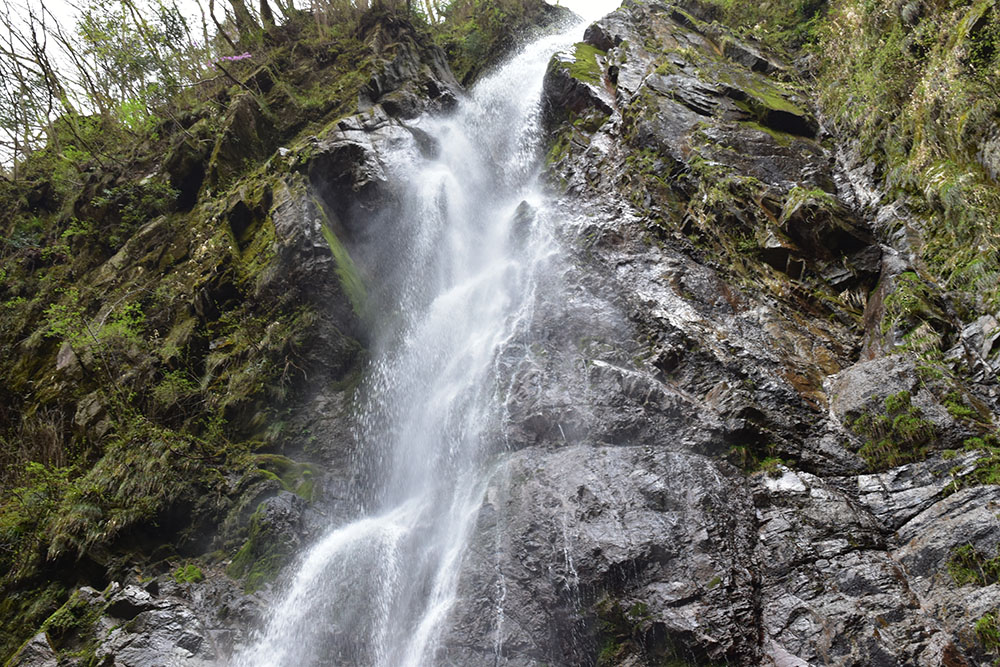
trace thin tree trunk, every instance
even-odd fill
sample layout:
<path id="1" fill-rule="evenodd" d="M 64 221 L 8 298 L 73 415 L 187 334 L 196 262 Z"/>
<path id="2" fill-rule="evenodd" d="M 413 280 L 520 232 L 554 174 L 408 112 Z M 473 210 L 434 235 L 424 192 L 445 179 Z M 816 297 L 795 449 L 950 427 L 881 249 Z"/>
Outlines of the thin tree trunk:
<path id="1" fill-rule="evenodd" d="M 221 35 L 226 42 L 227 42 L 235 53 L 238 49 L 236 44 L 225 31 L 223 25 L 216 19 L 214 12 L 214 0 L 209 0 L 209 13 L 217 30 L 217 34 Z"/>
<path id="2" fill-rule="evenodd" d="M 275 28 L 275 19 L 267 0 L 259 0 L 259 10 L 262 22 L 265 28 Z"/>
<path id="3" fill-rule="evenodd" d="M 251 35 L 255 35 L 261 33 L 261 28 L 255 20 L 243 0 L 229 0 L 229 3 L 233 10 L 235 23 L 240 35 L 240 41 L 242 42 Z"/>

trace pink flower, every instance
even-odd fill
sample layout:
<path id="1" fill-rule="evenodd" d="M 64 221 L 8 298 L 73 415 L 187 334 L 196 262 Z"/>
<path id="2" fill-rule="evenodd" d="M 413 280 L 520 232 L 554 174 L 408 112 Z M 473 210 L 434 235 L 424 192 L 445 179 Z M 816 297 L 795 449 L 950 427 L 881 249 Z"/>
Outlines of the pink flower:
<path id="1" fill-rule="evenodd" d="M 248 52 L 244 52 L 243 54 L 237 55 L 227 56 L 223 56 L 218 59 L 221 61 L 239 61 L 247 59 L 252 57 L 252 54 Z"/>

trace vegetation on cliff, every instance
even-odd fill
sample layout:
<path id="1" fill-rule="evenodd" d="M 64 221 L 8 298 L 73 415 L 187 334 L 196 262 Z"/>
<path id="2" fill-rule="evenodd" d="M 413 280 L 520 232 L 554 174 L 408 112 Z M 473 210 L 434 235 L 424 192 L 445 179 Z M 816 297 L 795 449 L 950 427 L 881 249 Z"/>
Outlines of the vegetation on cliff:
<path id="1" fill-rule="evenodd" d="M 816 91 L 819 105 L 834 135 L 849 139 L 847 150 L 857 151 L 853 166 L 869 165 L 869 174 L 881 188 L 880 200 L 868 204 L 896 204 L 900 213 L 878 230 L 884 239 L 906 238 L 914 249 L 914 275 L 923 296 L 914 299 L 889 344 L 937 358 L 954 340 L 954 327 L 1000 309 L 1000 250 L 997 212 L 1000 208 L 1000 94 L 1000 15 L 995 4 L 987 0 L 888 2 L 840 1 L 748 4 L 713 1 L 721 19 L 795 59 Z"/>

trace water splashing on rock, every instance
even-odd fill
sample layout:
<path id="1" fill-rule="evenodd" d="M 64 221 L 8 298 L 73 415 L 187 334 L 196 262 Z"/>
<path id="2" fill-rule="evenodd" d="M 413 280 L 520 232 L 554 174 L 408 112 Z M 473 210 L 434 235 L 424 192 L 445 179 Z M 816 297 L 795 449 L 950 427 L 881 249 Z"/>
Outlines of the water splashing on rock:
<path id="1" fill-rule="evenodd" d="M 377 221 L 380 261 L 375 327 L 379 334 L 360 418 L 358 466 L 373 480 L 358 502 L 360 518 L 332 530 L 304 555 L 291 584 L 255 643 L 235 658 L 239 667 L 336 664 L 367 665 L 423 665 L 433 662 L 438 640 L 454 602 L 461 562 L 490 474 L 504 448 L 503 427 L 512 371 L 529 348 L 527 334 L 538 300 L 539 285 L 551 271 L 557 256 L 537 180 L 542 78 L 551 53 L 573 42 L 580 28 L 537 41 L 486 80 L 449 117 L 424 117 L 410 131 L 412 137 L 387 157 L 386 176 L 398 189 L 394 210 Z"/>

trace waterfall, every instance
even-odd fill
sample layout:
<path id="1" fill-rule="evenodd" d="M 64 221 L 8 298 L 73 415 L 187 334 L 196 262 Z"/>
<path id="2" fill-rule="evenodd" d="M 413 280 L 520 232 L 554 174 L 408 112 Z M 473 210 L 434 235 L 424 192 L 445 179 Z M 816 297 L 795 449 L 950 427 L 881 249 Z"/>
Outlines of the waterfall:
<path id="1" fill-rule="evenodd" d="M 384 294 L 372 367 L 361 408 L 358 465 L 369 471 L 374 488 L 359 503 L 359 519 L 333 529 L 304 554 L 290 583 L 253 642 L 233 659 L 238 667 L 331 665 L 414 666 L 432 664 L 438 639 L 454 601 L 462 559 L 489 476 L 504 450 L 503 424 L 511 369 L 530 346 L 526 336 L 540 288 L 558 256 L 538 184 L 540 99 L 543 75 L 551 54 L 579 39 L 580 25 L 532 44 L 479 84 L 451 115 L 419 119 L 416 127 L 438 147 L 431 152 L 414 142 L 392 153 L 387 171 L 401 191 L 402 212 L 379 229 L 391 258 L 378 277 Z"/>

